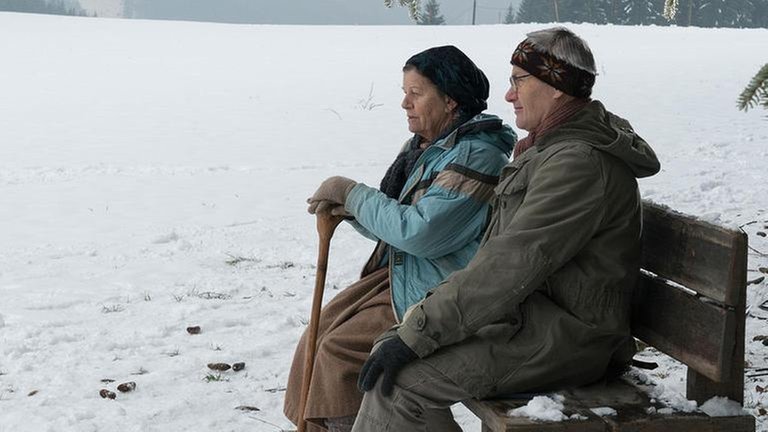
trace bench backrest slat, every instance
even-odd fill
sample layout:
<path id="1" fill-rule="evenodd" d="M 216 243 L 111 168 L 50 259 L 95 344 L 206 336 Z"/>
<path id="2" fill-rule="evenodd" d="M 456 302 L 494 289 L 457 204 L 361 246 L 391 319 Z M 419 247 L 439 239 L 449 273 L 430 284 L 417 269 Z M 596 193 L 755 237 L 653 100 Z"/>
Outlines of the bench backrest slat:
<path id="1" fill-rule="evenodd" d="M 655 278 L 643 276 L 637 288 L 636 296 L 644 300 L 635 304 L 632 327 L 635 336 L 691 367 L 714 381 L 722 381 L 726 379 L 731 365 L 731 355 L 735 343 L 734 334 L 735 312 L 704 302 L 698 298 Z"/>
<path id="2" fill-rule="evenodd" d="M 741 288 L 736 280 L 739 269 L 734 266 L 738 252 L 738 244 L 742 241 L 743 233 L 696 219 L 690 216 L 680 214 L 648 201 L 643 201 L 643 254 L 642 267 L 664 278 L 682 285 L 716 301 L 731 306 L 736 306 Z"/>
<path id="3" fill-rule="evenodd" d="M 746 290 L 747 236 L 743 231 L 719 226 L 679 213 L 648 201 L 643 201 L 643 253 L 642 268 L 653 274 L 644 273 L 641 277 L 634 298 L 632 323 L 633 335 L 688 365 L 687 397 L 702 402 L 715 395 L 726 396 L 733 400 L 743 401 L 744 344 Z"/>

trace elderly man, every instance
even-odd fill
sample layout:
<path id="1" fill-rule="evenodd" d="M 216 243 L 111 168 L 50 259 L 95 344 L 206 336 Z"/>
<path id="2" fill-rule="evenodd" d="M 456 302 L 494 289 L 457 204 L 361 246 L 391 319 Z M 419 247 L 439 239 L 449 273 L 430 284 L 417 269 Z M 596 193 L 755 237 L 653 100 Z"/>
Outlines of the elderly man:
<path id="1" fill-rule="evenodd" d="M 515 393 L 543 391 L 587 384 L 628 363 L 635 350 L 629 327 L 630 301 L 640 266 L 641 203 L 636 179 L 652 175 L 659 171 L 659 163 L 651 148 L 626 121 L 607 111 L 600 102 L 589 99 L 597 71 L 593 56 L 585 41 L 564 27 L 531 32 L 514 50 L 507 102 L 513 103 L 517 126 L 529 134 L 515 145 L 515 159 L 503 169 L 493 202 L 494 209 L 479 251 L 464 270 L 457 271 L 408 310 L 401 323 L 380 337 L 362 371 L 358 384 L 366 395 L 352 431 L 394 431 L 459 430 L 448 408 L 457 401 Z"/>

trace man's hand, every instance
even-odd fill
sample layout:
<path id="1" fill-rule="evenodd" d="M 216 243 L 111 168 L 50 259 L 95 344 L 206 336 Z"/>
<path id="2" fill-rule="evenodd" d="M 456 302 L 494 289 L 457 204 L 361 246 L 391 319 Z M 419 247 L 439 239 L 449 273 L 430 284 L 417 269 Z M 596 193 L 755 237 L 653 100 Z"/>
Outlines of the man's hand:
<path id="1" fill-rule="evenodd" d="M 350 190 L 357 184 L 354 180 L 340 176 L 334 176 L 323 181 L 312 197 L 307 200 L 309 206 L 307 211 L 311 214 L 330 212 L 335 215 L 341 215 L 344 213 L 343 208 Z"/>
<path id="2" fill-rule="evenodd" d="M 405 365 L 418 358 L 417 354 L 412 351 L 398 336 L 394 337 L 383 342 L 370 356 L 363 366 L 358 381 L 358 388 L 364 392 L 373 389 L 379 376 L 383 374 L 381 386 L 383 395 L 389 396 L 392 392 L 397 374 Z"/>

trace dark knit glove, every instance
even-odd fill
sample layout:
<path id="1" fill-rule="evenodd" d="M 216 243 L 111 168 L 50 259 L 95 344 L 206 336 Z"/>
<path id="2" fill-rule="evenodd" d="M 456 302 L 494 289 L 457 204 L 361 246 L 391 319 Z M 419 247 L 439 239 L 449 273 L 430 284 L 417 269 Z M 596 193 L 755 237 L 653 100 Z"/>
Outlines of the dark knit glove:
<path id="1" fill-rule="evenodd" d="M 373 389 L 379 376 L 383 374 L 381 386 L 382 394 L 386 396 L 391 395 L 394 385 L 395 379 L 398 373 L 405 365 L 418 358 L 417 354 L 410 349 L 401 339 L 398 335 L 385 341 L 372 353 L 363 366 L 358 381 L 358 386 L 360 390 L 364 392 Z"/>

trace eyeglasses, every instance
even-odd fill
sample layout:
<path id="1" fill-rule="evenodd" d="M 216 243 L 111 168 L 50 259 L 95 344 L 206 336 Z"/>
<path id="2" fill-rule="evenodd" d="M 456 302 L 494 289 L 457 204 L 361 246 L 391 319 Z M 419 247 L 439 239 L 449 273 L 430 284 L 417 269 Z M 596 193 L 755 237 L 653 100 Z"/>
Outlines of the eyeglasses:
<path id="1" fill-rule="evenodd" d="M 511 75 L 509 79 L 510 85 L 512 91 L 517 91 L 518 88 L 521 81 L 531 76 L 533 74 L 526 74 L 522 75 Z"/>

